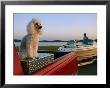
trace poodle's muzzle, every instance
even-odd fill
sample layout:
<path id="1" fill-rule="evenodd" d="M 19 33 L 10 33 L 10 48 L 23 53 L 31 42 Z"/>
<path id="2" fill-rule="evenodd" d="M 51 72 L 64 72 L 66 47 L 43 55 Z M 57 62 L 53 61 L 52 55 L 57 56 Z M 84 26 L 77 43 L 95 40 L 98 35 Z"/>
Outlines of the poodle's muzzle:
<path id="1" fill-rule="evenodd" d="M 41 26 L 40 25 L 38 29 L 41 29 L 43 27 Z"/>
<path id="2" fill-rule="evenodd" d="M 42 27 L 40 23 L 40 25 L 37 23 L 35 23 L 35 27 L 39 29 L 43 28 Z"/>

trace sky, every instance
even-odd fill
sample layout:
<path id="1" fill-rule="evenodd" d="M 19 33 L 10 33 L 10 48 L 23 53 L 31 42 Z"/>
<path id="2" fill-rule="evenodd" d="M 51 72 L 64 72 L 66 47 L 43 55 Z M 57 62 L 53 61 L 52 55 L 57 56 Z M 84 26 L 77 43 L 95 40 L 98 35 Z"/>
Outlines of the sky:
<path id="1" fill-rule="evenodd" d="M 31 20 L 33 18 L 39 18 L 41 21 L 43 32 L 44 33 L 40 36 L 40 40 L 71 40 L 78 39 L 78 40 L 83 38 L 83 34 L 86 33 L 89 38 L 92 39 L 96 39 L 97 37 L 97 14 L 95 13 L 15 13 L 14 16 L 14 39 L 22 39 L 27 33 L 26 29 L 27 25 Z"/>

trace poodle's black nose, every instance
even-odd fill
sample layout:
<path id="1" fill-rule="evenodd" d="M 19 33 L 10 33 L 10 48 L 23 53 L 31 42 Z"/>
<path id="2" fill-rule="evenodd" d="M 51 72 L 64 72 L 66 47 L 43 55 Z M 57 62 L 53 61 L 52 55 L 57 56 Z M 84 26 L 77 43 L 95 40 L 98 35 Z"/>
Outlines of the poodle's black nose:
<path id="1" fill-rule="evenodd" d="M 39 26 L 39 29 L 43 28 L 41 27 L 43 26 Z"/>

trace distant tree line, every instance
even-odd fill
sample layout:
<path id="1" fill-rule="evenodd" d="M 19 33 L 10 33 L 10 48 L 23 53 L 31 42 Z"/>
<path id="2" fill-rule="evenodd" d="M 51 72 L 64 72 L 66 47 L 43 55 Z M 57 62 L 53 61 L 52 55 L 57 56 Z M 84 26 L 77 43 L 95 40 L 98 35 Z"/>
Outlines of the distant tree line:
<path id="1" fill-rule="evenodd" d="M 39 42 L 68 42 L 69 41 L 74 42 L 74 40 L 64 40 L 66 41 L 62 40 L 50 40 L 52 41 L 48 40 L 42 40 Z M 14 42 L 20 42 L 22 41 L 18 39 L 14 39 Z M 90 42 L 96 41 L 97 43 L 97 39 L 94 40 L 90 39 L 89 38 L 89 42 Z M 77 40 L 77 42 L 83 42 L 83 40 Z"/>

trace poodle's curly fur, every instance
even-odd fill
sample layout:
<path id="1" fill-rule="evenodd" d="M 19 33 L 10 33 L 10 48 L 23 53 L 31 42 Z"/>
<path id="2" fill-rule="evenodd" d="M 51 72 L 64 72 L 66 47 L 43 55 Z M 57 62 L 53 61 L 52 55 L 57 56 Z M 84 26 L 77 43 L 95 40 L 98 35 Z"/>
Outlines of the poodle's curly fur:
<path id="1" fill-rule="evenodd" d="M 42 31 L 42 29 L 41 22 L 39 18 L 33 18 L 29 23 L 27 26 L 27 35 L 24 36 L 21 42 L 20 49 L 20 53 L 21 59 L 27 58 L 30 59 L 35 59 L 37 56 L 38 47 L 39 39 L 39 35 L 41 35 Z"/>

